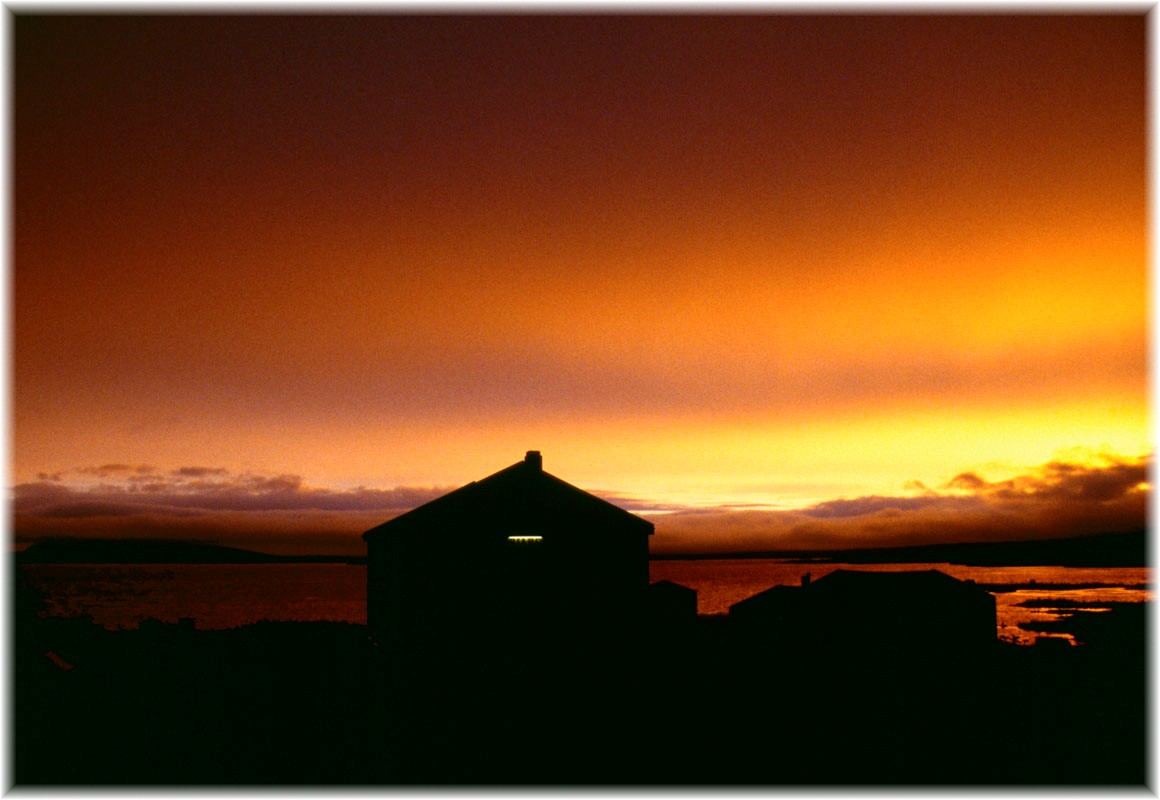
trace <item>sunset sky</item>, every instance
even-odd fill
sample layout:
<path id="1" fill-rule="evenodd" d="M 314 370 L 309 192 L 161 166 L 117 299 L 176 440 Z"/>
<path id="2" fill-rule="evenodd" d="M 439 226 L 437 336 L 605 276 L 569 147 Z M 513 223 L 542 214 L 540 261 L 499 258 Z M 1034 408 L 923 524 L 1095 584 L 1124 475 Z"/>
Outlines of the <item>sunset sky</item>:
<path id="1" fill-rule="evenodd" d="M 1067 534 L 1143 527 L 1149 487 L 1146 20 L 1142 12 L 1115 16 L 489 16 L 206 17 L 16 16 L 12 21 L 11 493 L 17 544 L 48 535 L 182 536 L 279 552 L 363 552 L 358 533 L 410 507 L 542 450 L 545 470 L 655 521 L 654 552 L 885 544 Z"/>

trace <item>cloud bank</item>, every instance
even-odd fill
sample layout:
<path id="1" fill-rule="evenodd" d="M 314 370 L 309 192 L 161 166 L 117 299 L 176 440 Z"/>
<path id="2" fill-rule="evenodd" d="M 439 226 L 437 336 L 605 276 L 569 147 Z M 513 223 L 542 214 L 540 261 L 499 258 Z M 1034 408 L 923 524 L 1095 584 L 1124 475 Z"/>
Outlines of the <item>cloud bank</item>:
<path id="1" fill-rule="evenodd" d="M 743 552 L 789 549 L 825 549 L 1041 538 L 1138 529 L 1146 527 L 1151 459 L 1103 456 L 1095 463 L 1051 462 L 1029 473 L 1001 481 L 990 481 L 975 472 L 962 472 L 935 490 L 913 480 L 899 496 L 874 495 L 830 500 L 800 509 L 690 507 L 601 492 L 603 498 L 656 522 L 653 553 Z M 181 539 L 226 544 L 277 553 L 362 554 L 361 532 L 450 491 L 453 487 L 414 487 L 333 489 L 309 486 L 296 474 L 237 474 L 217 467 L 191 466 L 165 471 L 146 465 L 104 464 L 51 475 L 13 487 L 11 508 L 16 545 L 20 546 L 42 538 L 65 536 Z"/>
<path id="2" fill-rule="evenodd" d="M 165 472 L 147 465 L 108 464 L 41 476 L 39 481 L 15 485 L 12 491 L 13 529 L 18 546 L 43 538 L 64 536 L 150 538 L 172 538 L 247 547 L 276 553 L 360 554 L 363 550 L 360 532 L 450 491 L 453 487 L 400 487 L 389 489 L 356 488 L 341 490 L 307 486 L 298 475 L 237 474 L 217 467 L 189 466 Z"/>
<path id="3" fill-rule="evenodd" d="M 912 494 L 834 499 L 796 510 L 725 510 L 690 513 L 677 512 L 657 518 L 655 553 L 736 552 L 787 549 L 827 549 L 899 546 L 941 543 L 1039 539 L 1142 529 L 1147 525 L 1151 457 L 1131 458 L 1104 456 L 1096 465 L 1054 461 L 1016 478 L 993 482 L 969 471 L 958 475 L 936 490 L 915 481 L 907 485 Z"/>

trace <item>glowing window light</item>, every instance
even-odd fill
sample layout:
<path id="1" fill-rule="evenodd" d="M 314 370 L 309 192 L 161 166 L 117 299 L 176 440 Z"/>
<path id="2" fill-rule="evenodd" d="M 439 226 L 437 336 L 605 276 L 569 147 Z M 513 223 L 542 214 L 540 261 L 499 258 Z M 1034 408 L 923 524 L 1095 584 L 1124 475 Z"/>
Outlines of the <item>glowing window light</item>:
<path id="1" fill-rule="evenodd" d="M 511 535 L 507 537 L 508 541 L 517 542 L 539 542 L 544 538 L 540 535 Z"/>

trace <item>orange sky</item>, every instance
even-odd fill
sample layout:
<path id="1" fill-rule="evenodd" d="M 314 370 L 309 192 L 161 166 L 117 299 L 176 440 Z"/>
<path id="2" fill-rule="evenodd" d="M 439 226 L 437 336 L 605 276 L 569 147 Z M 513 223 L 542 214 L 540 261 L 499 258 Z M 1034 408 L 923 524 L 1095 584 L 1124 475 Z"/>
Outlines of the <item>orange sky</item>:
<path id="1" fill-rule="evenodd" d="M 296 476 L 294 492 L 425 491 L 478 479 L 540 448 L 548 471 L 585 488 L 617 493 L 652 509 L 808 509 L 839 498 L 914 497 L 916 481 L 938 492 L 960 473 L 1048 481 L 1051 461 L 1110 471 L 1149 456 L 1144 16 L 764 16 L 725 17 L 14 17 L 11 467 L 19 534 L 67 517 L 73 533 L 160 512 L 116 469 L 93 481 L 97 466 L 124 465 L 170 476 L 194 466 L 234 480 Z M 248 508 L 246 531 L 350 531 L 398 511 L 395 504 L 289 511 L 267 526 Z M 91 516 L 43 501 L 42 483 L 105 501 L 111 486 L 137 511 Z M 688 515 L 656 515 L 658 547 L 685 535 Z M 748 540 L 777 544 L 780 528 L 764 519 L 745 521 Z M 198 515 L 240 514 L 204 496 Z M 861 543 L 886 539 L 854 525 L 845 535 Z"/>

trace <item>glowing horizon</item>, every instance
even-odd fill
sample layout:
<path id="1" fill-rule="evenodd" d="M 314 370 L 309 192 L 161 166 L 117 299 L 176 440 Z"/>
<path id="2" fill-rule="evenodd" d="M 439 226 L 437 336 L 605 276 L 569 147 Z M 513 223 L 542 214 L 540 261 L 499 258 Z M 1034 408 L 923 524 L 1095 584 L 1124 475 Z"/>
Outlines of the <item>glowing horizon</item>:
<path id="1" fill-rule="evenodd" d="M 1093 472 L 1149 459 L 1146 17 L 1134 14 L 811 16 L 768 15 L 717 17 L 171 17 L 21 16 L 14 20 L 12 479 L 16 499 L 54 483 L 74 502 L 112 501 L 92 478 L 102 465 L 146 466 L 173 479 L 183 467 L 267 481 L 290 475 L 294 498 L 454 487 L 494 472 L 533 447 L 545 451 L 546 469 L 575 485 L 658 507 L 803 511 L 840 499 L 911 496 L 970 472 L 994 483 L 1042 473 L 1059 460 Z M 352 520 L 280 519 L 268 534 L 354 528 Z M 39 510 L 72 520 L 84 505 Z M 141 483 L 118 483 L 139 509 Z"/>

